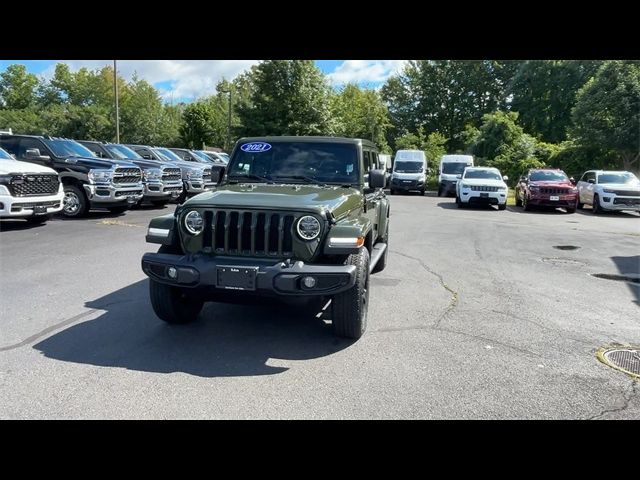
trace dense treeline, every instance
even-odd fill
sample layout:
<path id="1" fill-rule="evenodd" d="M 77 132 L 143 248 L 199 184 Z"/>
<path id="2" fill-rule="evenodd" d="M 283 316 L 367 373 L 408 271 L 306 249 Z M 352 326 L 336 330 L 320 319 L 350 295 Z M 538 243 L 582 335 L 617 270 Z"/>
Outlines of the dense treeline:
<path id="1" fill-rule="evenodd" d="M 167 105 L 152 84 L 135 77 L 129 81 L 119 77 L 121 138 L 122 142 L 197 147 L 203 144 L 227 147 L 229 108 L 231 103 L 231 141 L 245 135 L 333 135 L 370 138 L 387 152 L 400 148 L 419 148 L 425 150 L 432 161 L 445 152 L 474 154 L 481 164 L 497 166 L 513 179 L 527 167 L 546 165 L 560 167 L 572 175 L 593 167 L 639 170 L 640 159 L 640 61 L 410 61 L 400 73 L 389 78 L 379 91 L 363 89 L 351 83 L 335 91 L 313 61 L 277 61 L 265 61 L 232 80 L 220 82 L 213 94 L 189 104 Z M 115 140 L 112 67 L 71 72 L 66 64 L 57 64 L 52 78 L 43 81 L 16 63 L 0 74 L 0 127 L 23 133 L 39 133 L 85 139 Z"/>

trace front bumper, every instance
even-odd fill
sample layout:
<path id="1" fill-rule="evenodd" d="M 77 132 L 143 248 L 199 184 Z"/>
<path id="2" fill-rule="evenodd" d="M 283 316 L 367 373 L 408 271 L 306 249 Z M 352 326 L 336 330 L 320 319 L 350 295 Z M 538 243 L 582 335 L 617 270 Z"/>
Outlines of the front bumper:
<path id="1" fill-rule="evenodd" d="M 407 181 L 400 180 L 398 181 L 392 181 L 391 186 L 390 184 L 390 189 L 402 191 L 418 191 L 425 190 L 426 186 L 424 181 L 419 181 L 421 182 L 411 180 Z"/>
<path id="2" fill-rule="evenodd" d="M 120 186 L 116 187 L 111 184 L 101 185 L 103 184 L 83 184 L 88 199 L 92 203 L 97 203 L 101 204 L 106 203 L 112 204 L 129 203 L 136 203 L 142 199 L 143 195 L 143 188 L 142 184 L 131 186 Z"/>
<path id="3" fill-rule="evenodd" d="M 550 200 L 553 195 L 545 194 L 532 194 L 529 196 L 528 203 L 531 205 L 537 206 L 552 207 L 559 207 L 575 208 L 577 204 L 577 194 L 555 195 L 559 200 Z"/>
<path id="4" fill-rule="evenodd" d="M 289 264 L 279 262 L 274 264 L 272 260 L 252 259 L 232 257 L 214 257 L 206 254 L 184 255 L 153 253 L 145 253 L 142 259 L 142 269 L 147 276 L 156 281 L 174 286 L 222 291 L 227 289 L 218 283 L 218 266 L 222 267 L 253 268 L 257 269 L 255 280 L 255 290 L 246 290 L 247 292 L 265 295 L 307 296 L 320 295 L 332 295 L 347 290 L 355 285 L 356 269 L 355 265 L 308 265 L 301 261 Z M 313 288 L 305 288 L 300 280 L 306 276 L 314 276 L 317 285 Z M 167 273 L 170 266 L 177 270 L 176 279 L 170 279 Z M 233 288 L 236 292 L 239 288 Z"/>
<path id="5" fill-rule="evenodd" d="M 168 183 L 158 182 L 148 182 L 144 183 L 143 192 L 144 198 L 151 198 L 155 199 L 162 198 L 176 198 L 182 193 L 184 186 L 182 181 L 175 182 Z"/>
<path id="6" fill-rule="evenodd" d="M 19 218 L 51 214 L 61 211 L 63 207 L 64 192 L 61 189 L 57 194 L 51 195 L 32 197 L 14 197 L 10 195 L 6 195 L 0 194 L 0 217 L 5 218 Z"/>
<path id="7" fill-rule="evenodd" d="M 187 193 L 192 194 L 196 194 L 204 192 L 213 190 L 217 185 L 213 182 L 208 182 L 206 183 L 201 180 L 195 180 L 191 179 L 193 180 L 188 180 L 184 181 L 184 187 Z"/>
<path id="8" fill-rule="evenodd" d="M 506 204 L 507 198 L 507 191 L 487 192 L 468 190 L 462 190 L 460 198 L 463 203 L 501 205 Z"/>
<path id="9" fill-rule="evenodd" d="M 640 211 L 640 197 L 630 197 L 603 193 L 601 198 L 599 196 L 601 207 L 607 210 L 621 211 L 624 210 L 633 210 Z"/>

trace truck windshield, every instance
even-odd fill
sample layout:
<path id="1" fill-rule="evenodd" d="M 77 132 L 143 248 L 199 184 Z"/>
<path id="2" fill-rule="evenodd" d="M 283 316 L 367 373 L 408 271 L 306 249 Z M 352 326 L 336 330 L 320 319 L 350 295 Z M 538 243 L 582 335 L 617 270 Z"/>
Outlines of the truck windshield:
<path id="1" fill-rule="evenodd" d="M 497 172 L 486 170 L 466 170 L 464 176 L 465 179 L 482 179 L 497 180 L 501 180 L 500 176 Z"/>
<path id="2" fill-rule="evenodd" d="M 400 173 L 422 173 L 424 165 L 422 161 L 414 161 L 396 160 L 395 164 L 394 171 Z"/>
<path id="3" fill-rule="evenodd" d="M 467 166 L 467 163 L 461 162 L 445 162 L 442 166 L 442 174 L 461 174 Z"/>
<path id="4" fill-rule="evenodd" d="M 194 150 L 195 151 L 191 151 L 196 159 L 200 161 L 200 163 L 206 163 L 210 164 L 214 161 L 205 154 Z"/>
<path id="5" fill-rule="evenodd" d="M 240 145 L 231 158 L 228 169 L 228 180 L 237 180 L 251 178 L 252 181 L 272 181 L 278 183 L 309 183 L 354 184 L 359 183 L 359 173 L 357 151 L 356 145 L 346 144 L 317 142 L 274 142 L 267 150 L 259 151 L 252 151 L 250 147 L 257 142 Z M 260 142 L 259 145 L 269 145 Z M 246 151 L 242 148 L 248 146 Z"/>
<path id="6" fill-rule="evenodd" d="M 176 154 L 172 151 L 168 149 L 164 148 L 154 148 L 153 151 L 159 156 L 163 159 L 170 162 L 176 162 L 174 161 L 182 162 L 183 160 Z"/>
<path id="7" fill-rule="evenodd" d="M 13 160 L 13 158 L 4 150 L 0 148 L 0 159 L 7 160 Z"/>
<path id="8" fill-rule="evenodd" d="M 600 184 L 634 184 L 640 182 L 637 177 L 633 174 L 628 172 L 622 172 L 620 173 L 612 173 L 602 174 L 598 176 L 597 183 Z"/>
<path id="9" fill-rule="evenodd" d="M 529 179 L 531 181 L 552 181 L 550 182 L 559 181 L 570 181 L 564 172 L 550 171 L 535 171 L 530 174 Z"/>
<path id="10" fill-rule="evenodd" d="M 61 157 L 75 156 L 88 157 L 95 157 L 94 153 L 90 150 L 82 145 L 72 140 L 48 139 L 43 139 L 44 143 L 51 149 L 56 156 Z"/>
<path id="11" fill-rule="evenodd" d="M 105 148 L 117 159 L 140 159 L 142 158 L 138 153 L 127 147 L 123 145 L 106 145 Z"/>

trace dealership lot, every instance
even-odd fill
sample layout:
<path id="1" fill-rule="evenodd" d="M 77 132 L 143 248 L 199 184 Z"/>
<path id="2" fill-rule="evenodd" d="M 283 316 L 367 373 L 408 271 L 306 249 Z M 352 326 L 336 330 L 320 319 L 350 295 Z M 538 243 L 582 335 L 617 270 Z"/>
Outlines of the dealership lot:
<path id="1" fill-rule="evenodd" d="M 571 215 L 557 212 L 524 212 L 517 207 L 457 209 L 453 198 L 392 196 L 389 267 L 372 277 L 368 332 L 357 342 L 334 338 L 327 322 L 309 307 L 272 305 L 266 307 L 208 304 L 198 322 L 184 326 L 168 326 L 155 317 L 149 304 L 147 279 L 140 269 L 140 256 L 154 247 L 143 241 L 149 219 L 174 208 L 133 210 L 123 215 L 94 212 L 82 220 L 55 219 L 42 226 L 28 226 L 20 221 L 3 221 L 0 233 L 0 290 L 2 294 L 0 341 L 0 418 L 599 418 L 640 418 L 640 387 L 629 377 L 598 362 L 595 351 L 613 343 L 640 345 L 640 284 L 595 277 L 591 274 L 639 276 L 640 272 L 640 215 L 621 213 L 593 216 L 589 209 Z"/>

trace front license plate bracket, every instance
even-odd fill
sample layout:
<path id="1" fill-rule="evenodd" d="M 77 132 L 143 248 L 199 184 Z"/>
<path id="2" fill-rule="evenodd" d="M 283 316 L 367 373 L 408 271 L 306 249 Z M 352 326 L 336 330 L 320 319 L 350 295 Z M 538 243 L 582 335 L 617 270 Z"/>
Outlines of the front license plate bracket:
<path id="1" fill-rule="evenodd" d="M 258 267 L 228 266 L 217 266 L 217 288 L 235 290 L 247 290 L 252 291 L 256 290 L 256 280 L 258 269 Z"/>

